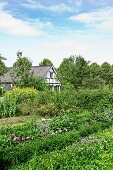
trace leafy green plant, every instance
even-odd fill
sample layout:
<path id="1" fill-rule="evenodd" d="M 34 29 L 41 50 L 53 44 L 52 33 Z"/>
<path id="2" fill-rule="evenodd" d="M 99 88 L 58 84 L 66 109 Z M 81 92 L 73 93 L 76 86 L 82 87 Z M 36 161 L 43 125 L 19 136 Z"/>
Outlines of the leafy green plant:
<path id="1" fill-rule="evenodd" d="M 2 108 L 1 113 L 1 117 L 6 117 L 15 116 L 17 115 L 18 117 L 19 113 L 17 107 L 17 105 L 23 102 L 29 101 L 33 101 L 37 94 L 37 91 L 35 89 L 29 88 L 21 88 L 23 89 L 17 88 L 12 89 L 14 90 L 8 91 L 7 91 L 3 97 L 3 99 L 4 100 L 0 101 L 0 107 Z"/>
<path id="2" fill-rule="evenodd" d="M 100 90 L 81 90 L 76 93 L 76 106 L 82 109 L 87 109 L 91 111 L 95 111 L 95 110 L 99 111 L 97 110 L 104 111 L 106 109 L 112 109 L 113 105 L 113 91 L 112 91 L 108 89 L 104 89 Z"/>

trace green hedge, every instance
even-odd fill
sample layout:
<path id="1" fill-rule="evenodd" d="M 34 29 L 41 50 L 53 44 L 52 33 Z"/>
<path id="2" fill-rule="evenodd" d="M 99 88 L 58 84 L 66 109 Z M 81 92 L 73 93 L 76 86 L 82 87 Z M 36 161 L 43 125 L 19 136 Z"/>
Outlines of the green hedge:
<path id="1" fill-rule="evenodd" d="M 58 149 L 60 150 L 60 149 L 64 148 L 69 145 L 78 140 L 79 138 L 80 137 L 78 132 L 74 130 L 75 131 L 66 132 L 68 133 L 54 135 L 48 136 L 44 138 L 40 139 L 35 139 L 32 141 L 26 142 L 18 145 L 12 144 L 11 146 L 3 147 L 1 148 L 0 153 L 0 167 L 4 167 L 4 165 L 6 169 L 7 168 L 12 165 L 15 164 L 17 164 L 25 162 L 29 159 L 30 159 L 33 154 L 36 153 L 38 155 Z"/>
<path id="2" fill-rule="evenodd" d="M 106 109 L 112 109 L 113 107 L 113 91 L 112 91 L 108 89 L 103 89 L 101 90 L 81 90 L 76 93 L 76 106 L 80 108 L 81 109 L 87 109 L 91 111 L 92 110 L 99 110 L 104 111 Z"/>
<path id="3" fill-rule="evenodd" d="M 113 111 L 108 111 L 110 112 L 96 113 L 91 113 L 87 112 L 79 114 L 74 117 L 75 116 L 71 115 L 73 116 L 67 115 L 67 118 L 65 114 L 65 118 L 60 116 L 56 117 L 56 119 L 52 119 L 52 121 L 48 122 L 49 126 L 50 134 L 53 130 L 54 133 L 59 128 L 66 128 L 67 132 L 58 133 L 56 134 L 51 134 L 45 137 L 40 137 L 40 135 L 39 131 L 33 131 L 33 130 L 35 126 L 32 124 L 27 124 L 23 126 L 23 129 L 18 127 L 13 130 L 13 128 L 11 129 L 4 129 L 4 128 L 0 130 L 0 132 L 2 136 L 2 140 L 0 140 L 1 145 L 0 156 L 1 167 L 5 166 L 8 167 L 17 164 L 24 163 L 31 158 L 34 154 L 39 155 L 45 154 L 55 150 L 61 150 L 78 141 L 80 141 L 80 138 L 83 137 L 88 136 L 93 133 L 106 128 L 106 127 L 110 127 L 111 124 L 113 124 Z M 34 140 L 28 142 L 28 141 L 18 144 L 11 142 L 11 144 L 7 137 L 15 131 L 17 135 L 21 136 L 34 136 Z M 77 118 L 77 123 L 76 121 Z M 5 142 L 3 141 L 6 140 Z"/>
<path id="4" fill-rule="evenodd" d="M 18 170 L 16 169 L 23 170 L 30 170 L 28 169 L 37 170 L 61 170 L 65 169 L 68 170 L 100 170 L 98 169 L 105 170 L 109 170 L 113 169 L 113 160 L 112 162 L 113 156 L 113 140 L 105 139 L 105 141 L 104 142 L 92 143 L 75 143 L 74 145 L 67 147 L 67 148 L 60 151 L 56 150 L 52 152 L 44 154 L 43 154 L 39 156 L 35 154 L 34 155 L 31 159 L 24 164 L 20 166 L 14 166 L 10 169 L 13 170 Z"/>
<path id="5" fill-rule="evenodd" d="M 37 91 L 35 89 L 31 88 L 21 88 L 23 89 L 17 88 L 12 89 L 14 90 L 7 91 L 3 97 L 2 101 L 0 101 L 0 118 L 2 117 L 6 117 L 15 116 L 19 115 L 17 108 L 17 105 L 20 103 L 27 101 L 33 101 L 37 94 Z"/>

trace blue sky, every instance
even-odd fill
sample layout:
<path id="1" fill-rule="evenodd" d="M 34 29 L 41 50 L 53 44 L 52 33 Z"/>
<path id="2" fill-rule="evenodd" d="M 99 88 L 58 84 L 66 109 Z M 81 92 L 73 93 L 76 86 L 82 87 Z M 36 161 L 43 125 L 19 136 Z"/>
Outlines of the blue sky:
<path id="1" fill-rule="evenodd" d="M 58 67 L 64 58 L 73 55 L 82 55 L 86 60 L 100 64 L 106 61 L 113 64 L 113 0 L 50 0 L 0 0 L 0 52 L 3 56 L 7 58 L 6 65 L 11 67 L 17 58 L 16 53 L 18 50 L 23 51 L 23 56 L 27 57 L 32 61 L 33 65 L 38 65 L 40 61 L 41 61 L 45 58 L 51 59 L 55 66 Z"/>

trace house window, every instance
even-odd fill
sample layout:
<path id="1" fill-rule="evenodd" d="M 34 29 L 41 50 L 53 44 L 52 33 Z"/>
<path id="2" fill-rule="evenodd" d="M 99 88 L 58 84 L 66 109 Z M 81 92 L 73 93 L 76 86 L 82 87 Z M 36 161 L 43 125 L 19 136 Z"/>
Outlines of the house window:
<path id="1" fill-rule="evenodd" d="M 50 72 L 50 78 L 53 78 L 53 72 Z"/>

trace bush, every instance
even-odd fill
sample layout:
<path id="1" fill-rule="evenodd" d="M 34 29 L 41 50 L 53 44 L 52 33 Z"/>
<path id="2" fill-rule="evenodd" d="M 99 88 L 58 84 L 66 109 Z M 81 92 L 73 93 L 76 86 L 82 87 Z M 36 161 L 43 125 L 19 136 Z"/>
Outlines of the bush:
<path id="1" fill-rule="evenodd" d="M 95 143 L 99 143 L 94 140 L 93 144 L 90 142 L 85 144 L 81 144 L 81 137 L 88 136 L 93 133 L 111 126 L 110 125 L 113 123 L 113 116 L 112 111 L 98 112 L 89 112 L 84 111 L 84 112 L 78 114 L 78 113 L 65 115 L 55 117 L 51 120 L 47 120 L 47 126 L 50 132 L 46 137 L 41 137 L 40 133 L 42 129 L 41 129 L 40 125 L 34 122 L 16 127 L 6 127 L 0 129 L 0 134 L 3 136 L 0 139 L 0 146 L 1 144 L 0 153 L 0 157 L 1 167 L 7 168 L 13 165 L 18 165 L 27 161 L 32 158 L 33 154 L 34 155 L 39 158 L 34 162 L 34 164 L 30 163 L 34 168 L 40 168 L 43 165 L 44 169 L 47 166 L 44 163 L 49 157 L 50 161 L 47 165 L 51 167 L 53 166 L 57 169 L 60 163 L 61 167 L 65 166 L 69 169 L 74 163 L 74 169 L 76 165 L 79 169 L 81 166 L 86 169 L 90 167 L 90 160 L 95 158 L 96 154 L 100 153 L 99 149 L 106 150 L 109 146 L 109 140 L 106 144 L 104 140 L 100 148 L 99 144 L 95 147 Z M 33 136 L 34 140 L 28 142 L 28 141 L 18 144 L 11 142 L 9 138 L 11 134 L 15 133 L 20 136 Z M 50 152 L 56 153 L 56 157 L 52 156 Z M 41 161 L 42 165 L 36 161 L 40 159 L 44 161 Z M 59 156 L 63 157 L 60 160 L 57 155 L 57 151 Z M 70 144 L 74 150 L 70 150 Z M 79 144 L 81 145 L 77 145 L 77 141 Z M 53 157 L 56 158 L 56 163 L 55 160 Z M 63 152 L 62 149 L 66 150 Z M 73 157 L 73 152 L 75 153 Z M 68 164 L 65 162 L 67 160 Z M 68 162 L 70 159 L 70 163 Z M 60 155 L 61 154 L 59 153 L 64 153 Z M 65 159 L 63 162 L 64 157 Z M 35 166 L 36 162 L 36 167 Z"/>
<path id="2" fill-rule="evenodd" d="M 84 170 L 93 169 L 97 170 L 99 169 L 108 170 L 113 168 L 112 155 L 111 153 L 113 152 L 113 141 L 112 141 L 108 139 L 103 142 L 91 143 L 79 143 L 73 144 L 73 145 L 59 151 L 57 150 L 44 154 L 40 155 L 40 156 L 35 154 L 31 159 L 24 164 L 20 166 L 14 167 L 14 166 L 10 169 L 13 170 L 18 170 L 16 169 L 25 170 L 31 169 L 34 170 L 39 170 L 37 169 L 46 170 L 44 169 L 51 170 L 60 170 L 64 169 L 71 170 L 78 170 L 82 169 Z"/>
<path id="3" fill-rule="evenodd" d="M 87 109 L 91 111 L 100 110 L 100 111 L 104 111 L 106 109 L 112 109 L 113 107 L 113 91 L 111 91 L 108 89 L 103 89 L 101 90 L 81 90 L 76 93 L 76 106 L 80 108 L 81 109 Z"/>
<path id="4" fill-rule="evenodd" d="M 79 133 L 76 131 L 72 131 L 62 134 L 53 135 L 40 139 L 39 138 L 31 142 L 27 142 L 17 145 L 12 145 L 8 147 L 8 145 L 4 150 L 4 146 L 0 151 L 0 160 L 1 164 L 0 167 L 4 166 L 4 162 L 5 164 L 5 168 L 15 164 L 19 164 L 25 162 L 29 159 L 30 159 L 33 154 L 41 155 L 41 154 L 55 150 L 64 148 L 65 147 L 71 144 L 79 139 Z"/>
<path id="5" fill-rule="evenodd" d="M 50 129 L 52 129 L 54 132 L 58 130 L 59 129 L 63 129 L 61 130 L 67 129 L 67 131 L 70 130 L 74 129 L 78 129 L 78 122 L 77 118 L 76 113 L 73 115 L 65 115 L 67 114 L 61 115 L 56 117 L 56 116 L 50 121 L 49 125 Z"/>
<path id="6" fill-rule="evenodd" d="M 2 101 L 0 103 L 0 107 L 2 108 L 1 113 L 1 117 L 15 116 L 19 114 L 18 113 L 17 105 L 23 102 L 29 101 L 33 101 L 35 98 L 37 94 L 37 91 L 35 89 L 29 88 L 25 88 L 19 89 L 21 88 L 16 88 L 10 91 L 7 91 L 4 96 Z"/>

